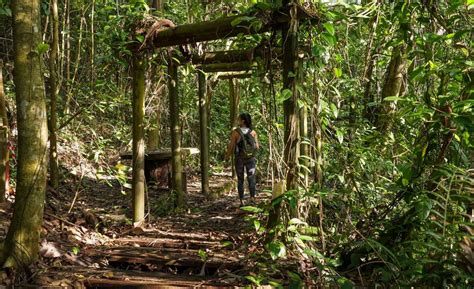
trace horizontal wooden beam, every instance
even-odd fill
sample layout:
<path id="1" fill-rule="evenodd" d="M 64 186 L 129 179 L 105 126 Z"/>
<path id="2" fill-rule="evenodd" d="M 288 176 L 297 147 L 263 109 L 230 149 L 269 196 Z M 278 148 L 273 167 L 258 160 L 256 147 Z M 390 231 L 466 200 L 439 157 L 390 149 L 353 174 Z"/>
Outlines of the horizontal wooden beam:
<path id="1" fill-rule="evenodd" d="M 230 38 L 241 34 L 245 35 L 263 33 L 278 28 L 283 24 L 291 21 L 290 12 L 290 7 L 286 7 L 282 9 L 262 11 L 255 15 L 249 14 L 245 14 L 225 17 L 211 21 L 192 24 L 186 24 L 158 30 L 149 34 L 146 30 L 143 35 L 148 37 L 145 45 L 141 45 L 141 49 L 149 49 L 158 48 L 195 43 L 205 41 Z M 297 14 L 297 18 L 315 18 L 315 16 L 311 15 L 301 6 L 298 5 Z"/>
<path id="2" fill-rule="evenodd" d="M 202 55 L 196 55 L 198 54 L 193 55 L 192 60 L 193 64 L 200 64 L 205 65 L 210 64 L 225 63 L 244 62 L 253 60 L 254 56 L 254 52 L 252 48 L 248 50 L 235 50 L 221 51 L 207 52 Z"/>
<path id="3" fill-rule="evenodd" d="M 253 63 L 251 62 L 238 62 L 236 63 L 221 63 L 204 65 L 199 68 L 203 70 L 203 71 L 207 73 L 220 72 L 240 72 L 244 71 L 247 72 L 253 69 Z"/>
<path id="4" fill-rule="evenodd" d="M 228 73 L 223 73 L 218 76 L 218 78 L 222 80 L 231 79 L 244 79 L 251 78 L 253 74 L 248 72 L 232 72 Z"/>

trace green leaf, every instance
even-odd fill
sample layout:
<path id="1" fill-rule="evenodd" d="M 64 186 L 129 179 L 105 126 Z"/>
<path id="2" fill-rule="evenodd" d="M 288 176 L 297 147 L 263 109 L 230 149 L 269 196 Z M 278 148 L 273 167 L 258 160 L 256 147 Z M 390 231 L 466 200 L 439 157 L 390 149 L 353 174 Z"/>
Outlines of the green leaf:
<path id="1" fill-rule="evenodd" d="M 143 43 L 145 39 L 146 38 L 142 35 L 137 35 L 136 38 L 140 43 Z"/>
<path id="2" fill-rule="evenodd" d="M 335 34 L 335 30 L 333 24 L 332 24 L 328 22 L 327 22 L 323 24 L 323 26 L 330 35 L 334 35 Z"/>
<path id="3" fill-rule="evenodd" d="M 344 140 L 344 133 L 340 130 L 336 130 L 336 135 L 338 140 L 340 144 L 342 144 Z"/>
<path id="4" fill-rule="evenodd" d="M 342 70 L 339 68 L 334 68 L 334 73 L 336 78 L 340 78 L 342 75 Z"/>
<path id="5" fill-rule="evenodd" d="M 288 223 L 290 225 L 306 225 L 307 223 L 297 218 L 295 218 L 291 219 Z"/>
<path id="6" fill-rule="evenodd" d="M 324 40 L 331 46 L 335 46 L 337 42 L 337 40 L 335 36 L 328 33 L 322 33 L 321 35 Z"/>
<path id="7" fill-rule="evenodd" d="M 38 45 L 36 49 L 39 54 L 43 54 L 47 52 L 48 51 L 50 46 L 48 46 L 50 45 L 46 43 L 42 43 Z"/>
<path id="8" fill-rule="evenodd" d="M 402 97 L 394 96 L 390 96 L 385 98 L 384 97 L 384 101 L 402 101 L 407 99 L 400 98 Z"/>
<path id="9" fill-rule="evenodd" d="M 263 210 L 257 207 L 249 206 L 245 206 L 241 208 L 242 210 L 254 213 L 259 213 L 263 212 Z"/>
<path id="10" fill-rule="evenodd" d="M 284 244 L 282 242 L 278 241 L 273 241 L 275 242 L 272 242 L 267 245 L 267 249 L 269 250 L 271 258 L 274 260 L 281 258 L 286 256 L 286 248 Z"/>

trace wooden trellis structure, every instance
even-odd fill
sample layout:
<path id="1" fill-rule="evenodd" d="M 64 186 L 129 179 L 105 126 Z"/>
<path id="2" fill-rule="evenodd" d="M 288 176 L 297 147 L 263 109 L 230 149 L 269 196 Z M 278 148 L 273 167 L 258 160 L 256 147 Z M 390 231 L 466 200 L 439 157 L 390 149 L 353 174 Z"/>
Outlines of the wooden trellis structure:
<path id="1" fill-rule="evenodd" d="M 212 21 L 193 24 L 187 24 L 155 31 L 152 35 L 146 35 L 146 41 L 144 45 L 140 46 L 139 50 L 150 50 L 166 47 L 227 38 L 245 34 L 256 34 L 276 30 L 282 30 L 283 47 L 278 52 L 282 55 L 283 71 L 283 89 L 291 91 L 293 95 L 284 101 L 285 123 L 285 161 L 287 165 L 286 181 L 288 190 L 296 187 L 296 177 L 298 122 L 298 117 L 295 104 L 298 96 L 296 86 L 298 39 L 298 24 L 301 19 L 315 18 L 299 5 L 289 0 L 283 0 L 283 9 L 262 11 L 254 15 L 243 15 L 226 17 Z M 200 132 L 202 193 L 209 194 L 209 128 L 207 94 L 206 73 L 217 72 L 225 72 L 218 78 L 227 79 L 232 87 L 235 79 L 247 78 L 251 76 L 251 71 L 256 57 L 262 56 L 262 49 L 240 51 L 225 51 L 213 52 L 192 56 L 191 60 L 193 64 L 198 66 Z M 133 120 L 133 177 L 134 223 L 139 224 L 143 222 L 144 218 L 145 188 L 144 163 L 145 156 L 143 124 L 144 94 L 143 90 L 145 85 L 143 60 L 138 52 L 133 59 L 134 69 L 133 79 L 134 83 Z M 179 62 L 170 55 L 168 63 L 168 71 L 169 79 L 168 83 L 172 152 L 172 185 L 177 197 L 177 206 L 184 206 L 184 192 L 182 186 L 183 173 L 181 149 L 181 125 L 179 119 L 178 72 Z M 257 19 L 261 25 L 254 25 Z M 233 109 L 235 114 L 236 109 L 235 104 Z"/>

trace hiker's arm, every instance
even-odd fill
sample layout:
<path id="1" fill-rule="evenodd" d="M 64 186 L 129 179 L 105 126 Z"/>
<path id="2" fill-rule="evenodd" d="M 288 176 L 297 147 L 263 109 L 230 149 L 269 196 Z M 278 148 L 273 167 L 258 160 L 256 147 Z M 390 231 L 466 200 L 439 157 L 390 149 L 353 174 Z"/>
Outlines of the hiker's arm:
<path id="1" fill-rule="evenodd" d="M 235 131 L 233 131 L 231 135 L 230 141 L 228 145 L 226 155 L 225 153 L 225 158 L 226 160 L 230 159 L 230 158 L 232 154 L 235 150 L 235 148 L 237 141 L 239 137 L 239 134 Z"/>

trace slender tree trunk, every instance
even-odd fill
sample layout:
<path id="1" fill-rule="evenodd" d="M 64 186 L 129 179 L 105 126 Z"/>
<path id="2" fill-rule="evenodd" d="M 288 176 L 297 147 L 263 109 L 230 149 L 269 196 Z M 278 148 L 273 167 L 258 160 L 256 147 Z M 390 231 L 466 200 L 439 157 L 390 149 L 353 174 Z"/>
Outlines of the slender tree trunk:
<path id="1" fill-rule="evenodd" d="M 308 108 L 306 104 L 300 108 L 300 153 L 301 175 L 303 179 L 303 184 L 307 189 L 309 186 L 309 174 L 310 164 L 309 159 L 310 155 L 309 148 L 308 131 L 309 133 L 308 126 Z"/>
<path id="2" fill-rule="evenodd" d="M 164 94 L 161 84 L 164 78 L 161 66 L 154 66 L 151 69 L 155 71 L 151 74 L 152 80 L 157 73 L 159 75 L 158 84 L 158 89 L 155 96 L 153 106 L 156 108 L 152 111 L 151 120 L 151 127 L 148 131 L 148 137 L 147 150 L 149 151 L 158 150 L 160 143 L 160 132 L 161 114 L 161 110 L 162 98 Z M 153 0 L 151 4 L 153 8 L 157 11 L 161 11 L 162 7 L 162 0 Z"/>
<path id="3" fill-rule="evenodd" d="M 199 104 L 200 126 L 200 135 L 201 171 L 201 175 L 202 193 L 206 195 L 210 195 L 209 182 L 209 167 L 210 169 L 209 160 L 209 127 L 207 105 L 206 100 L 207 86 L 206 77 L 205 73 L 200 70 L 198 72 L 199 96 Z"/>
<path id="4" fill-rule="evenodd" d="M 237 126 L 237 121 L 239 109 L 240 96 L 238 92 L 238 83 L 236 79 L 232 78 L 230 79 L 229 79 L 230 105 L 230 125 L 231 129 L 232 129 Z M 235 178 L 236 176 L 235 164 L 235 160 L 233 156 L 232 159 L 232 177 Z"/>
<path id="5" fill-rule="evenodd" d="M 70 0 L 66 0 L 65 5 L 65 25 L 67 32 L 66 39 L 64 40 L 65 42 L 65 53 L 66 53 L 64 58 L 66 74 L 66 84 L 68 88 L 71 84 L 71 24 L 70 9 L 71 5 Z M 69 103 L 68 97 L 69 98 L 68 94 L 66 94 L 65 116 L 66 114 L 67 116 L 70 112 Z M 65 90 L 69 92 L 69 89 Z M 77 48 L 80 49 L 80 47 Z"/>
<path id="6" fill-rule="evenodd" d="M 392 125 L 393 118 L 396 108 L 396 101 L 384 101 L 385 98 L 393 96 L 398 97 L 403 86 L 406 62 L 405 55 L 405 46 L 398 46 L 393 48 L 391 59 L 387 70 L 383 88 L 382 91 L 382 103 L 377 118 L 377 126 L 380 131 L 383 132 L 389 131 Z"/>
<path id="7" fill-rule="evenodd" d="M 90 70 L 91 76 L 90 74 L 91 88 L 93 89 L 95 85 L 95 75 L 96 77 L 95 68 L 95 7 L 95 1 L 97 0 L 92 0 L 91 17 L 91 45 L 90 66 Z"/>
<path id="8" fill-rule="evenodd" d="M 374 113 L 373 108 L 369 107 L 369 103 L 373 102 L 372 91 L 372 78 L 376 57 L 374 57 L 374 43 L 377 33 L 377 29 L 379 20 L 380 8 L 374 17 L 371 22 L 371 26 L 372 32 L 369 38 L 367 46 L 367 51 L 365 59 L 365 66 L 362 80 L 364 88 L 364 112 L 365 116 L 369 121 L 373 122 L 374 118 Z"/>
<path id="9" fill-rule="evenodd" d="M 297 189 L 297 169 L 298 153 L 299 117 L 296 108 L 296 103 L 298 96 L 296 84 L 297 84 L 298 62 L 297 58 L 298 36 L 298 21 L 296 17 L 292 17 L 291 21 L 285 24 L 282 29 L 283 49 L 283 86 L 282 90 L 284 94 L 288 93 L 289 97 L 283 102 L 284 110 L 284 125 L 285 129 L 284 136 L 284 162 L 286 166 L 286 181 L 284 182 L 286 186 L 286 190 L 292 190 Z M 280 205 L 276 205 L 269 213 L 268 228 L 274 228 L 280 220 Z M 296 16 L 296 5 L 291 5 L 291 14 Z M 282 5 L 287 6 L 293 3 L 291 0 L 284 0 Z M 292 211 L 291 214 L 295 215 L 296 212 Z"/>
<path id="10" fill-rule="evenodd" d="M 144 129 L 145 92 L 145 62 L 141 57 L 136 55 L 133 59 L 133 140 L 133 174 L 132 181 L 133 203 L 133 216 L 134 226 L 140 226 L 143 224 L 145 216 L 145 191 L 146 187 L 145 178 L 145 152 Z"/>
<path id="11" fill-rule="evenodd" d="M 41 70 L 41 57 L 36 49 L 41 42 L 41 27 L 40 0 L 16 0 L 12 2 L 14 35 L 14 75 L 17 109 L 18 135 L 18 160 L 16 196 L 12 220 L 5 241 L 3 254 L 0 258 L 1 267 L 22 267 L 32 263 L 38 258 L 40 235 L 43 218 L 47 173 L 47 144 L 48 140 L 47 113 L 45 98 L 43 74 Z"/>
<path id="12" fill-rule="evenodd" d="M 51 186 L 56 189 L 59 185 L 59 171 L 58 167 L 57 144 L 57 100 L 59 88 L 58 83 L 58 68 L 57 63 L 58 57 L 59 35 L 59 29 L 58 6 L 57 0 L 51 0 L 50 6 L 51 18 L 51 32 L 52 36 L 49 66 L 50 70 L 50 84 L 51 88 L 50 111 L 49 127 L 50 139 L 50 153 L 49 157 L 50 179 Z"/>
<path id="13" fill-rule="evenodd" d="M 172 182 L 173 190 L 176 195 L 176 208 L 183 208 L 185 204 L 185 192 L 183 189 L 183 170 L 181 148 L 181 131 L 179 102 L 178 89 L 178 65 L 170 57 L 168 69 L 169 81 L 168 87 L 170 112 L 171 145 L 172 153 Z"/>
<path id="14" fill-rule="evenodd" d="M 284 42 L 283 69 L 283 91 L 290 91 L 290 96 L 284 102 L 285 133 L 284 134 L 284 160 L 287 168 L 286 175 L 286 184 L 288 190 L 296 189 L 297 185 L 297 162 L 298 158 L 297 153 L 298 139 L 299 127 L 298 129 L 299 118 L 296 109 L 296 103 L 298 96 L 297 87 L 296 89 L 297 78 L 296 76 L 298 68 L 297 52 L 298 38 L 298 22 L 296 18 L 294 18 L 289 23 L 285 24 L 281 34 Z M 288 5 L 291 1 L 283 1 Z M 297 9 L 294 5 L 292 9 L 293 10 Z"/>
<path id="15" fill-rule="evenodd" d="M 320 94 L 317 89 L 316 73 L 314 74 L 313 81 L 313 93 L 315 106 L 314 111 L 313 131 L 315 132 L 315 137 L 314 141 L 315 143 L 314 152 L 315 164 L 314 168 L 315 184 L 320 191 L 323 187 L 323 141 L 322 134 L 321 113 L 322 109 L 321 104 L 321 98 Z M 324 209 L 322 196 L 320 194 L 319 199 L 319 228 L 321 240 L 323 251 L 325 250 L 326 246 L 323 223 L 324 217 Z"/>
<path id="16" fill-rule="evenodd" d="M 8 178 L 9 154 L 7 144 L 8 146 L 8 136 L 9 128 L 6 103 L 3 86 L 3 63 L 0 59 L 0 122 L 1 120 L 0 127 L 0 203 L 5 201 L 5 196 L 9 186 L 8 182 Z"/>

